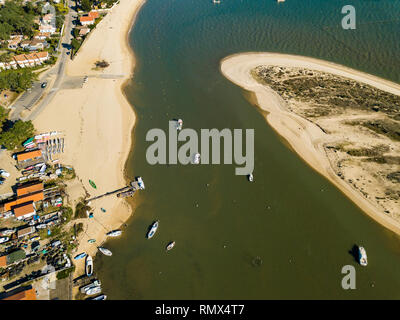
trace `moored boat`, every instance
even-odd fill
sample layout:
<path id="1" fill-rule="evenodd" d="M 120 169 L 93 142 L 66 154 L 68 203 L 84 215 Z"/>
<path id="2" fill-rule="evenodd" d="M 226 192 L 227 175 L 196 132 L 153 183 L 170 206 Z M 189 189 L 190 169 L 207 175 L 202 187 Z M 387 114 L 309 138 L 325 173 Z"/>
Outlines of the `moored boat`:
<path id="1" fill-rule="evenodd" d="M 366 249 L 365 251 L 364 247 L 360 246 L 359 249 L 359 262 L 361 266 L 367 266 L 368 262 L 367 263 L 367 258 Z"/>
<path id="2" fill-rule="evenodd" d="M 167 251 L 171 250 L 175 245 L 175 241 L 173 241 L 169 243 L 166 248 Z"/>
<path id="3" fill-rule="evenodd" d="M 91 256 L 87 254 L 85 268 L 86 274 L 89 278 L 93 273 L 93 260 Z"/>
<path id="4" fill-rule="evenodd" d="M 88 295 L 92 295 L 97 294 L 101 292 L 101 287 L 99 286 L 95 286 L 93 287 L 92 287 L 85 291 L 87 292 L 84 292 Z"/>
<path id="5" fill-rule="evenodd" d="M 112 256 L 112 252 L 108 249 L 103 247 L 98 247 L 99 251 L 105 255 L 108 256 Z"/>
<path id="6" fill-rule="evenodd" d="M 199 164 L 200 162 L 200 153 L 196 153 L 194 156 L 193 164 L 194 163 L 195 164 Z"/>
<path id="7" fill-rule="evenodd" d="M 89 238 L 88 243 L 92 243 L 96 242 L 96 239 L 90 239 Z"/>
<path id="8" fill-rule="evenodd" d="M 84 252 L 83 252 L 79 254 L 74 257 L 75 261 L 76 260 L 86 257 L 88 255 Z"/>
<path id="9" fill-rule="evenodd" d="M 248 180 L 251 182 L 253 182 L 254 178 L 252 173 L 251 172 L 248 176 Z"/>
<path id="10" fill-rule="evenodd" d="M 139 189 L 144 190 L 145 188 L 144 183 L 142 177 L 138 177 L 137 180 L 138 185 Z"/>
<path id="11" fill-rule="evenodd" d="M 183 123 L 182 119 L 178 119 L 177 122 L 177 128 L 176 126 L 177 130 L 181 130 L 183 125 Z"/>
<path id="12" fill-rule="evenodd" d="M 9 239 L 9 237 L 0 237 L 0 243 L 4 243 L 8 241 Z"/>
<path id="13" fill-rule="evenodd" d="M 95 297 L 90 300 L 106 300 L 107 298 L 107 296 L 103 294 L 100 295 Z"/>
<path id="14" fill-rule="evenodd" d="M 152 224 L 150 229 L 147 235 L 148 240 L 149 239 L 153 237 L 157 230 L 158 228 L 159 222 L 158 220 L 156 221 Z"/>
<path id="15" fill-rule="evenodd" d="M 121 235 L 122 233 L 122 231 L 120 230 L 114 230 L 109 232 L 105 235 L 112 237 L 116 237 Z"/>
<path id="16" fill-rule="evenodd" d="M 95 181 L 89 180 L 89 183 L 93 188 L 97 189 L 97 187 L 95 183 L 93 182 Z"/>

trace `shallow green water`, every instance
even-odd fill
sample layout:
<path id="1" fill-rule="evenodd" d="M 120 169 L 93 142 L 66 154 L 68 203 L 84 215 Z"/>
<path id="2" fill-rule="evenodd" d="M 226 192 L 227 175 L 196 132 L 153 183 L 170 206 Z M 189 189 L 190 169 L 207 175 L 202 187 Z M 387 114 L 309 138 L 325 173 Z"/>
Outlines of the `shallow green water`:
<path id="1" fill-rule="evenodd" d="M 244 92 L 224 78 L 219 71 L 219 61 L 229 54 L 248 51 L 269 51 L 305 55 L 329 60 L 400 82 L 400 24 L 399 20 L 400 6 L 399 1 L 352 1 L 357 11 L 357 30 L 348 32 L 340 28 L 342 1 L 291 0 L 278 4 L 274 0 L 224 1 L 219 5 L 214 5 L 211 0 L 149 0 L 141 10 L 130 38 L 138 61 L 134 79 L 126 91 L 137 112 L 138 120 L 134 134 L 136 147 L 129 160 L 128 170 L 131 176 L 142 175 L 147 189 L 136 196 L 139 205 L 120 239 L 111 241 L 106 245 L 113 251 L 113 257 L 96 256 L 95 267 L 103 285 L 103 290 L 110 299 L 215 299 L 323 298 L 400 298 L 400 239 L 370 219 L 338 191 L 287 148 L 268 125 L 257 109 L 249 103 Z M 145 153 L 149 143 L 144 140 L 147 130 L 154 128 L 168 129 L 168 120 L 178 117 L 184 119 L 184 126 L 198 130 L 202 128 L 255 128 L 255 182 L 250 185 L 243 176 L 234 176 L 234 165 L 170 166 L 151 166 L 146 162 Z M 348 264 L 355 265 L 357 273 L 357 289 L 344 291 L 341 287 L 341 267 Z M 367 268 L 360 267 L 349 252 L 354 244 L 363 244 L 368 251 L 369 263 Z M 159 230 L 151 241 L 145 238 L 148 227 L 156 218 L 160 220 Z M 176 247 L 166 254 L 164 248 L 171 239 L 176 241 Z M 257 266 L 257 257 L 261 258 L 262 264 Z"/>

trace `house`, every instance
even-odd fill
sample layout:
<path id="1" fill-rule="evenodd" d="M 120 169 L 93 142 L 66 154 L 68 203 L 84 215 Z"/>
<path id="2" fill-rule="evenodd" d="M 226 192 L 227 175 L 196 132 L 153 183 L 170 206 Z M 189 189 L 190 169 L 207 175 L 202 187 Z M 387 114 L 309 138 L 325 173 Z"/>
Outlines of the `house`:
<path id="1" fill-rule="evenodd" d="M 33 181 L 31 182 L 30 182 L 17 186 L 17 191 L 16 189 L 17 196 L 21 196 L 29 194 L 40 191 L 42 191 L 44 187 L 44 185 L 42 181 Z"/>
<path id="2" fill-rule="evenodd" d="M 42 33 L 48 33 L 52 34 L 56 32 L 56 28 L 51 25 L 47 24 L 41 24 L 39 27 L 39 31 Z"/>
<path id="3" fill-rule="evenodd" d="M 35 53 L 18 55 L 13 57 L 14 59 L 14 63 L 20 67 L 22 68 L 27 67 L 32 67 L 38 65 L 40 65 L 45 61 L 49 59 L 49 55 L 48 52 L 37 52 Z M 22 161 L 24 160 L 19 160 L 18 155 L 17 158 L 18 161 Z M 36 152 L 38 151 L 42 152 L 39 150 L 35 150 Z M 19 158 L 23 158 L 21 153 L 21 157 Z M 31 160 L 33 159 L 29 159 L 27 160 Z"/>
<path id="4" fill-rule="evenodd" d="M 25 259 L 26 255 L 24 250 L 19 249 L 17 250 L 12 252 L 6 255 L 1 256 L 0 259 L 0 267 L 4 267 L 3 268 L 10 265 L 23 259 Z"/>
<path id="5" fill-rule="evenodd" d="M 22 54 L 20 55 L 14 56 L 13 58 L 15 62 L 19 67 L 23 68 L 28 65 L 28 60 L 24 54 Z"/>
<path id="6" fill-rule="evenodd" d="M 47 14 L 42 17 L 42 20 L 43 24 L 50 25 L 53 19 L 54 19 L 54 15 L 50 13 Z"/>
<path id="7" fill-rule="evenodd" d="M 19 163 L 28 161 L 35 160 L 42 158 L 42 151 L 40 150 L 32 150 L 34 151 L 29 151 L 17 154 L 17 160 Z M 25 60 L 24 60 L 26 64 L 28 61 L 26 57 L 24 57 Z M 17 56 L 13 58 L 15 59 L 16 57 L 20 57 L 18 56 Z M 25 56 L 26 55 L 21 55 L 21 56 Z M 22 61 L 22 57 L 21 57 L 21 61 Z"/>
<path id="8" fill-rule="evenodd" d="M 22 49 L 28 48 L 30 44 L 31 41 L 29 40 L 24 40 L 20 42 L 19 45 Z"/>
<path id="9" fill-rule="evenodd" d="M 48 46 L 48 44 L 46 40 L 44 39 L 35 39 L 31 40 L 28 47 L 26 48 L 31 51 L 42 50 Z"/>
<path id="10" fill-rule="evenodd" d="M 84 36 L 90 32 L 90 29 L 86 27 L 82 28 L 80 28 L 79 31 L 79 36 Z"/>
<path id="11" fill-rule="evenodd" d="M 51 35 L 51 34 L 47 32 L 48 33 L 44 32 L 42 32 L 38 33 L 38 34 L 34 36 L 34 39 L 44 40 L 50 37 Z"/>
<path id="12" fill-rule="evenodd" d="M 19 205 L 13 207 L 14 216 L 18 219 L 16 220 L 21 220 L 26 219 L 32 217 L 36 214 L 36 211 L 34 205 L 32 201 Z"/>
<path id="13" fill-rule="evenodd" d="M 29 227 L 28 227 L 18 230 L 17 233 L 18 238 L 22 238 L 31 234 L 35 232 L 35 227 L 31 226 Z"/>
<path id="14" fill-rule="evenodd" d="M 94 24 L 94 20 L 95 20 L 93 17 L 89 16 L 82 16 L 81 15 L 80 20 L 81 25 L 85 26 L 88 25 L 92 25 Z"/>
<path id="15" fill-rule="evenodd" d="M 88 16 L 94 18 L 92 19 L 97 19 L 99 17 L 99 13 L 96 11 L 90 11 L 88 14 Z"/>
<path id="16" fill-rule="evenodd" d="M 14 36 L 10 36 L 10 40 L 8 40 L 8 49 L 17 49 L 20 43 L 23 39 L 23 35 L 12 35 Z"/>
<path id="17" fill-rule="evenodd" d="M 28 286 L 21 291 L 18 289 L 17 288 L 18 292 L 8 296 L 2 299 L 3 300 L 36 300 L 36 291 L 32 286 Z"/>

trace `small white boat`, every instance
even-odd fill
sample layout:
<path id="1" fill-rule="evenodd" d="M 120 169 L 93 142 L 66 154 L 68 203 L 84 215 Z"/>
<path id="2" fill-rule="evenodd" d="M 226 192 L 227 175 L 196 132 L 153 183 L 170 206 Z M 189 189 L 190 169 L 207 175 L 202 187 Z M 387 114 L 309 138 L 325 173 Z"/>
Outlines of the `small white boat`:
<path id="1" fill-rule="evenodd" d="M 9 237 L 0 237 L 0 243 L 4 243 L 8 241 L 9 239 Z"/>
<path id="2" fill-rule="evenodd" d="M 361 245 L 359 248 L 359 262 L 361 266 L 367 266 L 368 262 L 367 261 L 367 256 L 366 251 Z"/>
<path id="3" fill-rule="evenodd" d="M 103 294 L 101 295 L 100 295 L 91 299 L 92 300 L 106 300 L 107 298 L 107 296 Z"/>
<path id="4" fill-rule="evenodd" d="M 139 189 L 144 190 L 145 188 L 144 183 L 142 177 L 138 177 L 137 180 L 138 185 Z"/>
<path id="5" fill-rule="evenodd" d="M 91 256 L 89 255 L 87 255 L 86 257 L 86 261 L 85 268 L 86 274 L 89 278 L 93 273 L 93 260 Z"/>
<path id="6" fill-rule="evenodd" d="M 177 128 L 176 126 L 177 130 L 181 130 L 183 125 L 183 123 L 182 119 L 178 119 L 177 122 Z"/>
<path id="7" fill-rule="evenodd" d="M 149 239 L 153 237 L 156 232 L 158 228 L 158 223 L 159 225 L 158 221 L 157 221 L 153 223 L 150 230 L 149 231 L 147 235 L 148 240 Z"/>
<path id="8" fill-rule="evenodd" d="M 109 232 L 105 235 L 112 237 L 116 237 L 121 235 L 122 233 L 122 231 L 120 230 L 114 230 Z"/>
<path id="9" fill-rule="evenodd" d="M 252 173 L 251 172 L 248 176 L 248 180 L 251 182 L 253 182 L 254 178 Z"/>
<path id="10" fill-rule="evenodd" d="M 108 249 L 103 247 L 98 247 L 99 251 L 105 255 L 108 256 L 112 256 L 112 252 Z"/>
<path id="11" fill-rule="evenodd" d="M 87 295 L 92 295 L 97 294 L 101 292 L 101 287 L 99 286 L 95 286 L 90 288 L 85 292 Z"/>
<path id="12" fill-rule="evenodd" d="M 193 164 L 194 163 L 195 164 L 199 164 L 200 162 L 200 153 L 196 153 L 194 156 Z"/>
<path id="13" fill-rule="evenodd" d="M 175 241 L 173 241 L 169 243 L 166 248 L 167 251 L 171 250 L 175 245 Z"/>

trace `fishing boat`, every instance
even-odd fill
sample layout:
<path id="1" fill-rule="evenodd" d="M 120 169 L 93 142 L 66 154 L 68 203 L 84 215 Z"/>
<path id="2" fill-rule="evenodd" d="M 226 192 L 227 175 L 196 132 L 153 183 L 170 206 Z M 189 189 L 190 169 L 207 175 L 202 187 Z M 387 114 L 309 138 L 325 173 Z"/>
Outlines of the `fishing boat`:
<path id="1" fill-rule="evenodd" d="M 97 189 L 97 187 L 95 183 L 93 182 L 95 181 L 89 180 L 89 184 L 95 189 Z"/>
<path id="2" fill-rule="evenodd" d="M 88 243 L 92 243 L 96 242 L 96 239 L 90 239 L 89 238 Z"/>
<path id="3" fill-rule="evenodd" d="M 178 119 L 177 122 L 177 128 L 176 126 L 177 130 L 181 130 L 183 125 L 183 123 L 182 119 Z"/>
<path id="4" fill-rule="evenodd" d="M 9 237 L 0 237 L 0 243 L 4 243 L 8 241 L 9 239 Z"/>
<path id="5" fill-rule="evenodd" d="M 97 294 L 101 292 L 101 287 L 99 286 L 95 286 L 90 288 L 85 292 L 87 295 L 92 295 Z"/>
<path id="6" fill-rule="evenodd" d="M 167 251 L 171 250 L 175 245 L 175 241 L 173 241 L 169 243 L 166 248 Z"/>
<path id="7" fill-rule="evenodd" d="M 248 180 L 251 182 L 253 182 L 253 180 L 254 178 L 252 173 L 251 172 L 248 176 Z"/>
<path id="8" fill-rule="evenodd" d="M 79 254 L 74 257 L 75 260 L 78 260 L 87 256 L 87 254 L 83 252 Z"/>
<path id="9" fill-rule="evenodd" d="M 91 299 L 92 300 L 106 300 L 107 298 L 107 296 L 103 294 L 98 296 L 97 296 Z"/>
<path id="10" fill-rule="evenodd" d="M 108 256 L 112 256 L 112 252 L 108 249 L 103 247 L 98 247 L 99 251 L 105 255 Z"/>
<path id="11" fill-rule="evenodd" d="M 85 268 L 86 274 L 89 278 L 93 273 L 93 260 L 91 256 L 89 255 L 87 255 L 86 259 Z"/>
<path id="12" fill-rule="evenodd" d="M 359 248 L 359 262 L 361 266 L 367 266 L 367 256 L 366 251 L 361 245 Z"/>
<path id="13" fill-rule="evenodd" d="M 159 221 L 158 220 L 156 221 L 152 224 L 150 229 L 147 235 L 148 240 L 149 239 L 153 237 L 156 232 L 158 228 Z"/>
<path id="14" fill-rule="evenodd" d="M 199 164 L 200 162 L 200 153 L 196 153 L 194 156 L 193 164 L 194 163 L 195 164 Z"/>
<path id="15" fill-rule="evenodd" d="M 122 231 L 120 230 L 114 230 L 109 232 L 105 235 L 112 237 L 116 237 L 121 235 L 122 233 Z"/>

